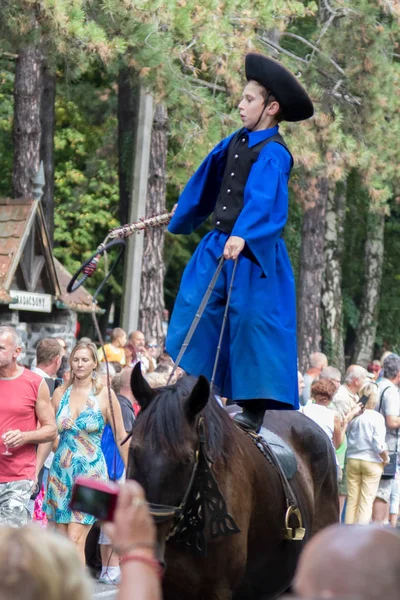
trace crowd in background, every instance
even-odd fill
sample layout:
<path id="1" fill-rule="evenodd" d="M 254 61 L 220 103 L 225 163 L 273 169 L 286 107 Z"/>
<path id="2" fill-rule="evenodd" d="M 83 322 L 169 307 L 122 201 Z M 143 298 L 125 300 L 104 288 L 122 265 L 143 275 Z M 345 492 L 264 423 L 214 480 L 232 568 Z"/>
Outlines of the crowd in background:
<path id="1" fill-rule="evenodd" d="M 140 362 L 142 372 L 152 387 L 164 385 L 182 374 L 178 368 L 171 378 L 174 363 L 153 338 L 146 341 L 142 332 L 136 331 L 128 335 L 120 328 L 113 329 L 105 346 L 96 345 L 88 338 L 82 338 L 70 349 L 63 338 L 42 338 L 37 345 L 35 358 L 30 366 L 21 364 L 22 344 L 16 329 L 0 325 L 0 415 L 2 451 L 0 455 L 0 523 L 16 528 L 23 527 L 32 519 L 45 528 L 52 528 L 68 537 L 75 545 L 82 564 L 86 565 L 94 546 L 93 569 L 97 571 L 97 556 L 100 555 L 99 581 L 108 584 L 120 584 L 122 558 L 115 550 L 114 539 L 107 527 L 93 528 L 96 535 L 88 544 L 88 535 L 96 521 L 93 516 L 71 510 L 70 506 L 73 484 L 77 477 L 82 475 L 103 481 L 109 479 L 117 481 L 123 485 L 128 455 L 129 443 L 121 445 L 131 431 L 140 407 L 131 393 L 130 380 L 133 367 Z M 146 547 L 138 550 L 139 555 L 132 558 L 137 562 L 146 561 L 158 569 L 153 550 Z M 32 535 L 28 532 L 19 542 L 28 545 Z"/>
<path id="2" fill-rule="evenodd" d="M 380 361 L 374 360 L 366 369 L 359 365 L 350 365 L 343 377 L 339 370 L 328 365 L 327 357 L 319 351 L 310 355 L 310 366 L 304 374 L 298 373 L 301 411 L 319 425 L 331 439 L 336 455 L 338 474 L 340 512 L 347 524 L 389 523 L 396 528 L 399 512 L 399 464 L 400 394 L 400 357 L 390 352 L 385 352 Z"/>
<path id="3" fill-rule="evenodd" d="M 159 387 L 180 376 L 179 369 L 173 373 L 173 361 L 155 339 L 146 339 L 141 330 L 128 334 L 121 328 L 113 328 L 104 347 L 95 344 L 88 338 L 82 338 L 70 349 L 62 338 L 42 338 L 38 344 L 32 365 L 20 365 L 21 341 L 13 328 L 0 325 L 0 414 L 2 450 L 0 457 L 0 523 L 23 529 L 17 538 L 7 529 L 0 532 L 7 544 L 25 548 L 33 565 L 49 559 L 55 540 L 48 538 L 48 554 L 34 556 L 30 549 L 35 536 L 30 526 L 24 527 L 31 518 L 45 528 L 50 523 L 75 544 L 82 565 L 90 564 L 102 583 L 115 585 L 121 583 L 121 572 L 133 573 L 139 582 L 157 572 L 154 532 L 147 512 L 133 511 L 131 521 L 142 520 L 148 540 L 127 562 L 115 548 L 127 547 L 120 540 L 125 537 L 135 539 L 135 533 L 122 525 L 123 519 L 105 527 L 93 526 L 96 520 L 89 515 L 77 514 L 69 508 L 73 483 L 77 475 L 84 474 L 99 480 L 111 479 L 119 482 L 124 491 L 120 499 L 125 514 L 124 503 L 143 494 L 139 486 L 124 486 L 129 444 L 120 445 L 131 431 L 140 408 L 131 391 L 130 380 L 133 368 L 138 362 L 150 386 Z M 389 524 L 396 528 L 399 509 L 398 437 L 400 425 L 400 357 L 389 352 L 366 368 L 352 364 L 344 374 L 328 365 L 326 356 L 318 352 L 310 355 L 310 366 L 304 374 L 299 373 L 300 410 L 319 425 L 330 439 L 336 456 L 341 517 L 347 524 Z M 73 592 L 80 580 L 73 578 L 65 588 L 77 598 L 86 598 L 86 588 L 81 586 L 80 594 Z M 147 597 L 157 599 L 160 593 L 159 582 L 148 583 L 153 593 Z M 387 467 L 393 467 L 391 475 L 384 474 Z M 120 589 L 120 597 L 125 599 L 123 584 Z M 15 591 L 9 597 L 17 598 Z"/>

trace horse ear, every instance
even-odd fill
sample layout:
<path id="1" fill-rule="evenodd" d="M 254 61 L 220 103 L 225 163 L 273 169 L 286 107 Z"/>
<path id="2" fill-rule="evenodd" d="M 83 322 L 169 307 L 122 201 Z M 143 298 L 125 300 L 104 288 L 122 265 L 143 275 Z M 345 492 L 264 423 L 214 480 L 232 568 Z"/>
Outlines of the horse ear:
<path id="1" fill-rule="evenodd" d="M 207 379 L 204 376 L 200 375 L 189 397 L 185 403 L 185 408 L 186 414 L 189 420 L 193 420 L 197 414 L 201 412 L 206 405 L 208 401 L 210 393 L 210 386 Z"/>
<path id="2" fill-rule="evenodd" d="M 145 409 L 150 403 L 156 394 L 143 376 L 141 372 L 141 364 L 139 361 L 135 366 L 132 372 L 130 381 L 132 393 L 142 409 Z"/>

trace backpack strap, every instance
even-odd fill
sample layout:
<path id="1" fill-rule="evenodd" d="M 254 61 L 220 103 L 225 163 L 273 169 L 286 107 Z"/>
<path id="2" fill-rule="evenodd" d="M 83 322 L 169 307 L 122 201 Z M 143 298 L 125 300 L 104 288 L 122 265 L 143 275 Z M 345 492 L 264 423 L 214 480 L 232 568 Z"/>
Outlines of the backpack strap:
<path id="1" fill-rule="evenodd" d="M 379 407 L 378 412 L 382 414 L 381 411 L 382 404 L 384 393 L 392 386 L 387 386 L 383 391 L 381 395 Z"/>

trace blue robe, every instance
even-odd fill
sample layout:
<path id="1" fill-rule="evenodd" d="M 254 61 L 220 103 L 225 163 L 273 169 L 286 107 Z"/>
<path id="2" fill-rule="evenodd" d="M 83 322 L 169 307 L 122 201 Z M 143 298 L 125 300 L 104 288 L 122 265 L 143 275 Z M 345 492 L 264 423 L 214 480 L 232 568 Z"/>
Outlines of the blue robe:
<path id="1" fill-rule="evenodd" d="M 291 156 L 283 146 L 274 141 L 262 148 L 257 160 L 252 166 L 244 191 L 244 206 L 230 234 L 243 238 L 255 261 L 242 254 L 239 256 L 215 383 L 222 396 L 238 401 L 253 399 L 272 399 L 298 409 L 295 281 L 286 247 L 281 235 L 288 216 L 288 183 L 291 167 Z M 166 349 L 175 361 L 191 323 L 215 271 L 229 235 L 215 228 L 202 239 L 184 272 L 168 330 Z M 174 234 L 189 234 L 200 226 L 214 210 L 223 178 L 229 144 L 235 134 L 231 134 L 213 149 L 189 181 L 179 199 L 177 208 L 168 228 Z M 180 364 L 187 373 L 211 378 L 234 261 L 228 260 L 224 265 L 211 298 Z M 270 129 L 248 133 L 249 148 L 278 133 L 278 126 Z"/>

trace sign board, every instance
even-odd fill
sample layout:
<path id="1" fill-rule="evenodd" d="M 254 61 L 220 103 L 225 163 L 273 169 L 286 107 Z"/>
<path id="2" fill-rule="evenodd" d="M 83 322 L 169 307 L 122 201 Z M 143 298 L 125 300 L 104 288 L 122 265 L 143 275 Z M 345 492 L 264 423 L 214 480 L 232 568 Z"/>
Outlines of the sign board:
<path id="1" fill-rule="evenodd" d="M 9 293 L 12 298 L 16 299 L 16 302 L 9 304 L 9 309 L 51 313 L 52 309 L 52 296 L 49 294 L 44 294 L 15 290 L 10 290 Z"/>

